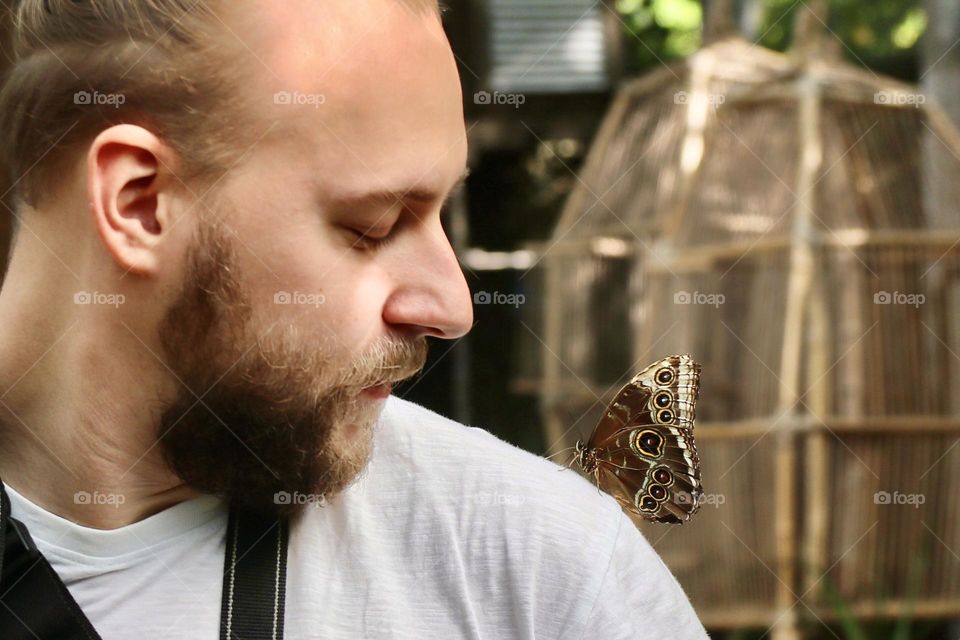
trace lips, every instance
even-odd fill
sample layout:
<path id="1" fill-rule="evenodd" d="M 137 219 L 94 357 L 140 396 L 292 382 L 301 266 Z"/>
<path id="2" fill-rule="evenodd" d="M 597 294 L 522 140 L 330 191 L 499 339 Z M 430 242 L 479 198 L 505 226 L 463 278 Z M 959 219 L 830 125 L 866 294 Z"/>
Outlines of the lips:
<path id="1" fill-rule="evenodd" d="M 368 387 L 362 390 L 361 394 L 369 398 L 384 399 L 389 396 L 392 390 L 392 385 L 388 384 L 384 384 L 370 387 Z"/>

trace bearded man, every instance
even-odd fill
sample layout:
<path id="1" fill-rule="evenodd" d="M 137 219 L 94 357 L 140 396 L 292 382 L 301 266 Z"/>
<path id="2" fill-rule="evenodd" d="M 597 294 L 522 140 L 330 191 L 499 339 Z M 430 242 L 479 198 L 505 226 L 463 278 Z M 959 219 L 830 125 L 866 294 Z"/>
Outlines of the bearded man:
<path id="1" fill-rule="evenodd" d="M 218 638 L 228 515 L 232 507 L 290 522 L 283 630 L 287 638 L 702 638 L 706 635 L 681 588 L 617 504 L 578 475 L 389 393 L 393 385 L 418 373 L 425 364 L 428 337 L 447 340 L 463 337 L 473 323 L 470 292 L 440 221 L 445 202 L 466 177 L 467 142 L 457 66 L 435 0 L 22 0 L 14 10 L 15 60 L 0 95 L 4 158 L 16 187 L 15 236 L 0 299 L 0 475 L 10 496 L 11 516 L 22 524 L 102 638 Z"/>

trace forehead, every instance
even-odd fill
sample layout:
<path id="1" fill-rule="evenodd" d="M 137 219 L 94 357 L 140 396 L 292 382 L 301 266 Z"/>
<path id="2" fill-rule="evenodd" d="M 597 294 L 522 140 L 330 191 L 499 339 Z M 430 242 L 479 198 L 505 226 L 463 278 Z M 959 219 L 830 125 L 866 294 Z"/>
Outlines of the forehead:
<path id="1" fill-rule="evenodd" d="M 438 17 L 431 11 L 411 8 L 409 3 L 396 0 L 286 0 L 282 2 L 258 3 L 255 10 L 246 14 L 243 29 L 251 35 L 246 43 L 257 56 L 255 109 L 262 110 L 267 122 L 275 125 L 270 135 L 289 150 L 290 160 L 309 173 L 320 186 L 351 193 L 373 188 L 406 190 L 413 187 L 441 192 L 461 174 L 467 156 L 460 81 L 456 64 Z"/>

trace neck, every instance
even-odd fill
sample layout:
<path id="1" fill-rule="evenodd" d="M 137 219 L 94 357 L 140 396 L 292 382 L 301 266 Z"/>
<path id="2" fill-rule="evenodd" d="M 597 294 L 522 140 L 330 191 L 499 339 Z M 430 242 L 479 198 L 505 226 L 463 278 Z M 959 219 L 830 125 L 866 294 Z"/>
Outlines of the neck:
<path id="1" fill-rule="evenodd" d="M 47 511 L 91 528 L 110 529 L 134 523 L 198 494 L 168 470 L 157 442 L 156 431 L 164 396 L 168 398 L 163 365 L 154 354 L 159 353 L 143 329 L 120 319 L 120 313 L 94 309 L 78 315 L 56 300 L 72 300 L 72 289 L 86 289 L 70 277 L 66 287 L 36 282 L 13 259 L 0 298 L 0 478 L 19 493 Z M 32 273 L 52 273 L 41 268 Z"/>

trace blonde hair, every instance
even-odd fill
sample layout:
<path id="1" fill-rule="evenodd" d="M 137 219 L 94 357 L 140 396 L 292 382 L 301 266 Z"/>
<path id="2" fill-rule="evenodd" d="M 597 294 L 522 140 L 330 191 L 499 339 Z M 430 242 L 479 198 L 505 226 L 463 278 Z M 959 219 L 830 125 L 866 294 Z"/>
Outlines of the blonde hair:
<path id="1" fill-rule="evenodd" d="M 122 122 L 140 124 L 167 141 L 180 161 L 176 169 L 179 179 L 206 181 L 243 151 L 245 135 L 253 135 L 240 101 L 238 65 L 230 63 L 228 40 L 208 4 L 200 0 L 20 0 L 13 17 L 13 62 L 0 91 L 0 131 L 5 138 L 0 146 L 0 157 L 16 188 L 16 203 L 36 207 L 54 181 L 63 175 L 64 163 L 82 142 L 88 141 L 104 128 Z"/>

